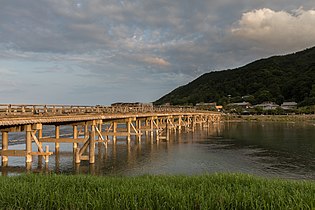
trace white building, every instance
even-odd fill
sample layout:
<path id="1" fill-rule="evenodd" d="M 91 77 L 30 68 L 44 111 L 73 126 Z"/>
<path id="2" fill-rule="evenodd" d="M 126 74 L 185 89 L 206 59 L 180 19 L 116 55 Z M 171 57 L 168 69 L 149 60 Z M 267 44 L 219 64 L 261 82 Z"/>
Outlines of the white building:
<path id="1" fill-rule="evenodd" d="M 260 107 L 264 110 L 274 110 L 278 108 L 279 107 L 281 107 L 273 102 L 263 102 L 265 103 L 255 105 L 255 107 Z"/>
<path id="2" fill-rule="evenodd" d="M 285 110 L 290 110 L 298 108 L 297 107 L 297 103 L 295 102 L 283 102 L 283 105 L 282 103 L 281 108 Z"/>

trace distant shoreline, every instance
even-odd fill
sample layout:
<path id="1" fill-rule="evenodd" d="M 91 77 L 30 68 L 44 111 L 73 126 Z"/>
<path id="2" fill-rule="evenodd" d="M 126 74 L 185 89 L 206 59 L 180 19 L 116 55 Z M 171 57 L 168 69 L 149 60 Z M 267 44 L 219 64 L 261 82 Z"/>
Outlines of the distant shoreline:
<path id="1" fill-rule="evenodd" d="M 265 121 L 272 122 L 310 122 L 314 121 L 315 123 L 315 114 L 305 115 L 241 115 L 227 114 L 223 116 L 223 120 L 226 122 L 249 122 L 261 122 Z"/>

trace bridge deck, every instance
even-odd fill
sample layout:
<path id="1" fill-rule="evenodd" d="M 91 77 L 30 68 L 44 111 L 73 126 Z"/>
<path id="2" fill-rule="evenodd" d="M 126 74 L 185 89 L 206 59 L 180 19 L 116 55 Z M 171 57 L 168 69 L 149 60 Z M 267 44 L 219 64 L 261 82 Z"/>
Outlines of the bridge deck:
<path id="1" fill-rule="evenodd" d="M 159 117 L 176 116 L 187 115 L 191 116 L 196 115 L 211 115 L 213 116 L 218 115 L 222 115 L 220 113 L 208 112 L 177 112 L 161 113 L 156 112 L 152 113 L 129 113 L 121 114 L 123 113 L 111 114 L 113 113 L 105 114 L 79 114 L 60 115 L 48 116 L 36 116 L 38 115 L 19 117 L 20 116 L 0 117 L 0 128 L 3 126 L 25 125 L 28 124 L 35 124 L 39 123 L 44 124 L 48 124 L 68 122 L 78 122 L 82 121 L 101 120 L 119 120 L 131 118 L 138 118 Z"/>

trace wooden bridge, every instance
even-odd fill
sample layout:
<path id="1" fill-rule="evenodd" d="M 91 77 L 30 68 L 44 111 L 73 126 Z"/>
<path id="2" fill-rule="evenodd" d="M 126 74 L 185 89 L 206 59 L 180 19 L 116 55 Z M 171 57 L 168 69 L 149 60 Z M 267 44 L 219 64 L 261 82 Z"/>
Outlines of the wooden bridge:
<path id="1" fill-rule="evenodd" d="M 197 126 L 206 127 L 213 123 L 221 121 L 221 113 L 196 110 L 194 108 L 178 107 L 128 106 L 98 106 L 48 105 L 26 105 L 0 104 L 0 129 L 2 133 L 2 148 L 0 151 L 3 167 L 8 165 L 8 158 L 11 156 L 18 156 L 25 157 L 26 166 L 32 162 L 32 156 L 39 156 L 39 160 L 45 159 L 46 164 L 49 160 L 49 156 L 54 153 L 50 151 L 49 146 L 43 147 L 43 143 L 47 142 L 51 142 L 55 144 L 54 152 L 58 154 L 60 147 L 60 143 L 69 143 L 73 145 L 73 151 L 75 163 L 79 165 L 82 160 L 88 160 L 92 165 L 95 161 L 95 145 L 107 147 L 109 143 L 116 144 L 118 137 L 125 137 L 127 145 L 132 140 L 131 136 L 135 136 L 136 141 L 141 142 L 141 136 L 145 133 L 158 141 L 162 140 L 166 141 L 170 141 L 170 132 L 180 132 L 183 130 L 193 132 Z M 25 150 L 10 150 L 9 138 L 10 132 L 25 132 Z M 67 138 L 60 135 L 60 126 L 72 126 L 72 133 Z M 49 125 L 54 125 L 55 136 L 43 136 L 43 128 Z M 32 143 L 36 143 L 37 151 L 32 151 Z"/>

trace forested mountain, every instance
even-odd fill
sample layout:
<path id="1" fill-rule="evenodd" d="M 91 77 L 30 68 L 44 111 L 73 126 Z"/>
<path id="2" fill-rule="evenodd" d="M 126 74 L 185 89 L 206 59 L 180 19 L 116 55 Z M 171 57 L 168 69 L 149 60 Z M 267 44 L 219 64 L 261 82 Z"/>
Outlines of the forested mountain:
<path id="1" fill-rule="evenodd" d="M 300 106 L 315 104 L 315 47 L 299 52 L 282 56 L 276 56 L 256 61 L 242 67 L 231 70 L 218 71 L 207 73 L 203 75 L 186 85 L 179 87 L 155 102 L 155 104 L 161 104 L 168 103 L 175 105 L 195 104 L 201 102 L 216 102 L 223 105 L 227 103 L 247 101 L 256 104 L 266 101 L 273 101 L 280 104 L 284 101 L 293 101 L 298 102 Z"/>

